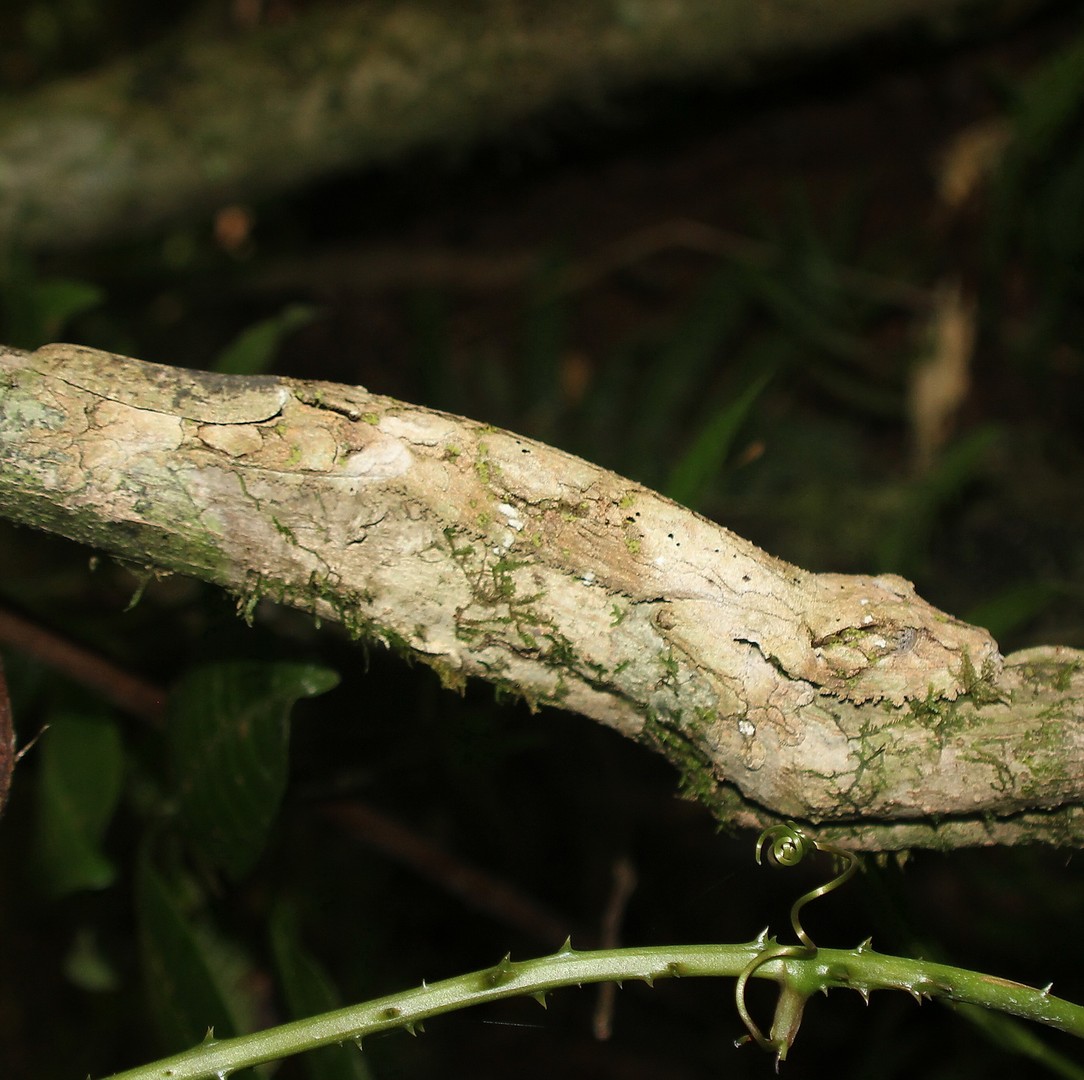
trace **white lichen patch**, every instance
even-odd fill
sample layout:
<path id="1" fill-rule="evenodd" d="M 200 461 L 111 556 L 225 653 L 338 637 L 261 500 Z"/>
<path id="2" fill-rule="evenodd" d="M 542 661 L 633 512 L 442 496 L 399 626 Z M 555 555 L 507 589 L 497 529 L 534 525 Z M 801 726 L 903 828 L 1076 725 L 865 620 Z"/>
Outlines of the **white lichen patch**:
<path id="1" fill-rule="evenodd" d="M 440 416 L 425 415 L 385 416 L 380 419 L 378 427 L 381 432 L 396 439 L 401 439 L 416 445 L 427 446 L 437 446 L 453 436 L 461 433 L 452 422 Z"/>
<path id="2" fill-rule="evenodd" d="M 499 503 L 497 507 L 498 512 L 504 516 L 509 527 L 516 531 L 521 531 L 524 527 L 524 522 L 515 508 L 506 503 Z"/>
<path id="3" fill-rule="evenodd" d="M 350 454 L 343 460 L 341 467 L 342 475 L 356 478 L 367 483 L 379 482 L 394 479 L 406 473 L 412 465 L 413 457 L 409 450 L 399 441 L 391 438 L 376 440 L 360 450 Z"/>

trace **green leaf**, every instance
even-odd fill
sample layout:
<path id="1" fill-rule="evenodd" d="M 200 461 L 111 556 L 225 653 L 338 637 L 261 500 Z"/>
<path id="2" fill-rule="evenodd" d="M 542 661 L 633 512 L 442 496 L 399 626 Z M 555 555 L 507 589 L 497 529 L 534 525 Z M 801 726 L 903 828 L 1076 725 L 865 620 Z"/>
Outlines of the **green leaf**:
<path id="1" fill-rule="evenodd" d="M 29 267 L 16 260 L 16 268 L 6 281 L 0 282 L 0 307 L 6 340 L 22 347 L 35 348 L 44 343 L 56 340 L 70 320 L 100 304 L 104 296 L 102 290 L 88 283 L 64 279 L 37 280 Z"/>
<path id="2" fill-rule="evenodd" d="M 289 906 L 280 903 L 273 912 L 270 924 L 270 937 L 275 966 L 281 987 L 284 1001 L 291 1016 L 296 1019 L 317 1015 L 340 1008 L 342 1001 L 328 975 L 300 941 L 295 913 Z M 372 1074 L 365 1060 L 353 1045 L 324 1047 L 306 1054 L 302 1060 L 311 1080 L 369 1080 Z"/>
<path id="3" fill-rule="evenodd" d="M 102 303 L 105 295 L 100 288 L 84 282 L 62 279 L 51 279 L 37 283 L 33 290 L 36 316 L 45 341 L 54 338 L 70 320 Z"/>
<path id="4" fill-rule="evenodd" d="M 212 1029 L 216 1038 L 230 1037 L 244 1030 L 245 1025 L 238 1019 L 246 1013 L 238 988 L 232 993 L 223 992 L 224 974 L 237 968 L 236 955 L 188 918 L 178 900 L 177 893 L 151 864 L 149 858 L 142 857 L 136 880 L 136 907 L 139 920 L 141 953 L 149 1008 L 167 1053 L 178 1051 L 200 1042 Z M 232 986 L 240 987 L 242 980 L 235 979 Z"/>
<path id="5" fill-rule="evenodd" d="M 993 593 L 981 603 L 965 612 L 964 619 L 970 624 L 985 627 L 999 643 L 1003 638 L 1025 626 L 1045 611 L 1062 590 L 1057 583 L 1050 581 L 1019 582 Z"/>
<path id="6" fill-rule="evenodd" d="M 89 993 L 102 993 L 117 990 L 121 984 L 121 978 L 110 957 L 105 953 L 92 928 L 82 926 L 76 933 L 64 962 L 65 977 L 75 986 Z"/>
<path id="7" fill-rule="evenodd" d="M 690 448 L 673 469 L 666 487 L 666 493 L 677 502 L 694 507 L 700 501 L 705 488 L 721 470 L 740 428 L 758 397 L 770 380 L 772 374 L 768 373 L 754 380 L 739 397 L 715 414 L 700 431 Z"/>
<path id="8" fill-rule="evenodd" d="M 293 331 L 312 322 L 317 314 L 317 309 L 311 305 L 295 304 L 287 307 L 277 315 L 254 325 L 241 332 L 221 353 L 213 366 L 214 371 L 229 374 L 259 374 L 265 372 L 272 362 L 283 339 Z"/>
<path id="9" fill-rule="evenodd" d="M 101 889 L 111 884 L 115 876 L 114 866 L 101 850 L 101 842 L 119 801 L 123 772 L 123 747 L 115 724 L 107 717 L 64 713 L 53 718 L 41 742 L 37 824 L 37 855 L 47 893 L 58 896 L 84 889 Z"/>
<path id="10" fill-rule="evenodd" d="M 745 292 L 735 286 L 735 275 L 731 266 L 725 266 L 712 276 L 697 296 L 691 308 L 671 330 L 642 381 L 636 410 L 638 439 L 653 453 L 660 454 L 668 447 L 674 431 L 680 429 L 689 410 L 690 401 L 695 404 L 700 388 L 709 383 L 724 354 L 724 350 L 748 310 L 748 301 Z"/>
<path id="11" fill-rule="evenodd" d="M 925 555 L 940 512 L 955 501 L 966 486 L 978 476 L 988 461 L 988 453 L 999 437 L 1000 431 L 996 425 L 984 425 L 962 436 L 945 449 L 934 468 L 915 482 L 908 494 L 894 525 L 886 530 L 878 546 L 877 565 L 884 570 L 904 574 L 916 574 Z"/>
<path id="12" fill-rule="evenodd" d="M 336 685 L 339 677 L 330 670 L 306 665 L 239 662 L 196 668 L 183 678 L 170 696 L 168 740 L 180 798 L 180 812 L 187 836 L 206 857 L 236 879 L 248 872 L 260 855 L 286 785 L 288 765 L 289 721 L 291 709 L 297 700 L 325 692 Z"/>
<path id="13" fill-rule="evenodd" d="M 1020 84 L 1014 119 L 1016 142 L 1014 154 L 1026 154 L 1034 160 L 1048 160 L 1058 139 L 1064 138 L 1072 132 L 1072 126 L 1084 106 L 1084 35 L 1078 34 L 1064 47 L 1048 56 Z"/>
<path id="14" fill-rule="evenodd" d="M 746 287 L 764 304 L 774 321 L 794 336 L 833 357 L 851 360 L 861 356 L 863 347 L 857 335 L 839 324 L 824 298 L 808 296 L 800 283 L 790 283 L 780 273 L 757 267 L 749 266 L 744 268 L 743 277 Z"/>

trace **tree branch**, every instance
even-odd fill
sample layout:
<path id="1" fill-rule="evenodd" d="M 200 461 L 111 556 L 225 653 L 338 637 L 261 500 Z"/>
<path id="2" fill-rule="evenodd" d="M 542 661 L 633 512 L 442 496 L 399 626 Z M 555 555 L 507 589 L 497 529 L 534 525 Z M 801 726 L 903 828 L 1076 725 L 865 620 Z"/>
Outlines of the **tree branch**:
<path id="1" fill-rule="evenodd" d="M 350 387 L 282 378 L 226 376 L 162 367 L 75 346 L 55 345 L 30 353 L 0 347 L 0 515 L 53 531 L 130 560 L 211 581 L 237 595 L 246 613 L 264 597 L 330 618 L 432 666 L 451 686 L 477 676 L 529 700 L 579 712 L 660 750 L 682 770 L 688 790 L 728 821 L 753 826 L 791 817 L 814 823 L 838 842 L 879 848 L 1080 838 L 1084 775 L 1084 653 L 1062 648 L 1034 649 L 1003 659 L 989 634 L 932 608 L 902 578 L 811 574 L 772 557 L 725 529 L 622 477 L 526 438 Z"/>
<path id="2" fill-rule="evenodd" d="M 262 198 L 343 169 L 369 166 L 426 146 L 467 147 L 559 104 L 600 114 L 614 95 L 637 86 L 702 79 L 746 83 L 769 63 L 837 48 L 912 22 L 926 22 L 940 35 L 967 25 L 965 0 L 795 0 L 766 6 L 762 0 L 676 0 L 606 4 L 488 0 L 452 5 L 433 0 L 389 0 L 316 9 L 288 23 L 219 39 L 174 38 L 103 69 L 0 103 L 0 246 L 63 247 L 114 239 L 182 217 L 211 212 L 232 200 Z M 985 27 L 1000 14 L 1034 6 L 1038 0 L 987 0 L 973 23 Z"/>

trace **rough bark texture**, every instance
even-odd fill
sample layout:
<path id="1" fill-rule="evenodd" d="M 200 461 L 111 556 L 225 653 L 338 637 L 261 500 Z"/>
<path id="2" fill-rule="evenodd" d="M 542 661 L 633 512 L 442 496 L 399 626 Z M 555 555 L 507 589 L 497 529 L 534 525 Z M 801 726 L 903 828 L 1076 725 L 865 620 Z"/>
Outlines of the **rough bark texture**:
<path id="1" fill-rule="evenodd" d="M 68 344 L 27 352 L 0 348 L 0 513 L 16 521 L 54 531 L 137 562 L 203 578 L 236 593 L 244 611 L 265 597 L 330 618 L 432 665 L 449 684 L 478 676 L 537 703 L 572 709 L 658 748 L 682 769 L 689 790 L 728 821 L 755 825 L 783 817 L 815 823 L 835 839 L 870 847 L 1076 840 L 1084 833 L 1084 652 L 1037 648 L 1003 659 L 989 634 L 932 608 L 902 578 L 807 574 L 636 483 L 526 438 L 345 386 L 267 377 L 232 377 L 161 367 Z"/>
<path id="2" fill-rule="evenodd" d="M 739 83 L 763 73 L 766 64 L 853 44 L 868 36 L 920 23 L 939 37 L 971 22 L 983 26 L 999 13 L 1038 6 L 1036 0 L 784 0 L 618 0 L 584 3 L 579 0 L 482 0 L 452 4 L 437 0 L 374 0 L 313 11 L 287 24 L 215 40 L 175 39 L 100 71 L 0 103 L 0 247 L 42 248 L 109 240 L 183 216 L 210 212 L 234 199 L 252 200 L 345 168 L 363 167 L 427 146 L 467 147 L 549 107 L 567 104 L 601 116 L 616 93 L 637 86 L 698 80 Z"/>

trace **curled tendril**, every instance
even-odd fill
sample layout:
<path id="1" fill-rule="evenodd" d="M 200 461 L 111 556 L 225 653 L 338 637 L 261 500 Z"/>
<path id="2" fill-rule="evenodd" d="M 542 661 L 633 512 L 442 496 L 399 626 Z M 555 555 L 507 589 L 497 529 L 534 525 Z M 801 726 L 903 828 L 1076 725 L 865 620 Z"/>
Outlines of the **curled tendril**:
<path id="1" fill-rule="evenodd" d="M 766 844 L 771 844 L 766 856 L 770 865 L 787 866 L 795 865 L 802 860 L 809 851 L 818 845 L 792 822 L 769 827 L 760 834 L 756 847 L 756 862 L 762 865 L 762 856 Z"/>
<path id="2" fill-rule="evenodd" d="M 752 1040 L 764 1049 L 776 1052 L 777 1062 L 783 1059 L 796 1033 L 801 1011 L 800 1007 L 787 1023 L 780 1023 L 780 1012 L 784 997 L 782 993 L 771 1037 L 765 1036 L 750 1015 L 745 1003 L 745 988 L 749 979 L 759 967 L 773 960 L 787 957 L 810 958 L 816 955 L 817 947 L 801 925 L 799 913 L 805 905 L 842 886 L 856 872 L 858 861 L 854 854 L 831 844 L 809 837 L 794 821 L 768 827 L 759 836 L 756 847 L 756 860 L 760 865 L 767 845 L 766 859 L 770 865 L 786 867 L 796 865 L 812 850 L 822 851 L 845 863 L 840 873 L 828 882 L 802 895 L 792 906 L 790 916 L 792 927 L 802 945 L 769 944 L 740 972 L 735 989 L 737 1009 L 749 1033 L 740 1042 Z M 795 1012 L 792 1001 L 789 1012 Z"/>

